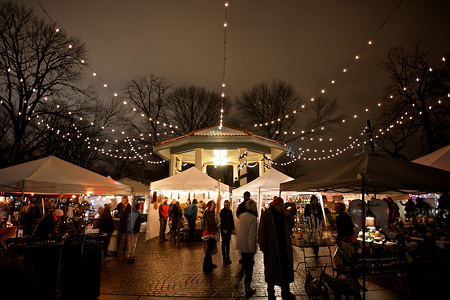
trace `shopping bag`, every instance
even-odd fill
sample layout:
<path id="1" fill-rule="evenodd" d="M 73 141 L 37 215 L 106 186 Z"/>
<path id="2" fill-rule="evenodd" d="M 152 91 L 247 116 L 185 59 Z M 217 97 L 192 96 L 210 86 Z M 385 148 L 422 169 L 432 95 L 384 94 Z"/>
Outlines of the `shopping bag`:
<path id="1" fill-rule="evenodd" d="M 108 251 L 111 252 L 116 252 L 118 251 L 117 238 L 117 233 L 113 234 L 111 236 L 110 241 L 108 247 Z"/>

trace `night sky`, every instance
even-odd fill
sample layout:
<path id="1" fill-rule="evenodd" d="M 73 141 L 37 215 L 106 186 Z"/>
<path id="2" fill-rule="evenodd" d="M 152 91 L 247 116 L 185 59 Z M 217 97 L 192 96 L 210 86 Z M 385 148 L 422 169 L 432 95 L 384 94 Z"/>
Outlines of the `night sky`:
<path id="1" fill-rule="evenodd" d="M 246 0 L 230 0 L 227 15 L 226 95 L 231 98 L 258 82 L 282 79 L 291 84 L 307 99 L 317 95 L 324 87 L 329 97 L 338 99 L 342 108 L 349 118 L 357 113 L 358 120 L 351 119 L 336 133 L 323 138 L 333 137 L 335 141 L 318 143 L 305 142 L 305 147 L 324 149 L 342 148 L 348 145 L 348 136 L 361 131 L 381 100 L 382 90 L 389 78 L 388 74 L 380 68 L 380 62 L 385 58 L 388 49 L 399 46 L 407 46 L 419 40 L 432 51 L 430 57 L 438 64 L 440 58 L 450 50 L 450 32 L 448 23 L 449 0 L 404 0 L 373 40 L 373 44 L 360 51 L 380 28 L 400 1 L 386 0 L 356 1 Z M 113 89 L 119 93 L 127 82 L 136 77 L 152 73 L 164 77 L 176 86 L 188 85 L 203 86 L 210 90 L 221 92 L 224 51 L 224 41 L 225 1 L 219 0 L 161 0 L 157 1 L 143 0 L 124 1 L 114 0 L 39 0 L 51 18 L 71 35 L 81 38 L 88 47 L 93 70 Z M 306 167 L 312 170 L 351 157 L 351 153 Z M 36 0 L 25 0 L 25 4 L 34 7 L 38 15 L 49 19 Z M 103 83 L 92 77 L 104 97 L 109 97 L 113 92 L 102 87 Z M 347 72 L 339 76 L 334 85 L 329 84 L 359 53 L 360 57 L 351 64 Z M 363 113 L 366 108 L 371 108 L 371 113 Z"/>

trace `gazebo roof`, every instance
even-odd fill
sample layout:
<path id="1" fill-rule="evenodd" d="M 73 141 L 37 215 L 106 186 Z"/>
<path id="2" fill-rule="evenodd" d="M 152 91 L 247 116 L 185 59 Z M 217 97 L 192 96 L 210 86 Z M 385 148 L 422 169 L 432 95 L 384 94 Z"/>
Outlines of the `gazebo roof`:
<path id="1" fill-rule="evenodd" d="M 195 148 L 203 148 L 202 157 L 205 164 L 212 164 L 213 150 L 227 150 L 227 155 L 228 161 L 234 161 L 238 162 L 237 158 L 240 154 L 240 148 L 246 148 L 248 153 L 247 158 L 248 162 L 258 161 L 262 158 L 262 154 L 271 154 L 273 160 L 286 153 L 288 149 L 286 145 L 282 142 L 256 135 L 249 131 L 228 126 L 222 126 L 216 125 L 193 131 L 188 134 L 163 141 L 157 143 L 153 151 L 165 159 L 170 159 L 170 154 L 176 154 L 182 161 L 190 163 L 195 162 Z"/>

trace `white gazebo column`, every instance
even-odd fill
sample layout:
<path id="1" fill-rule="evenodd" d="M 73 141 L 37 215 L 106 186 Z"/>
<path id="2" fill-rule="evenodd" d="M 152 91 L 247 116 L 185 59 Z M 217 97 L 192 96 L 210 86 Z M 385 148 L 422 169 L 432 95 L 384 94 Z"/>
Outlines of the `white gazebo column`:
<path id="1" fill-rule="evenodd" d="M 172 176 L 176 174 L 176 170 L 175 172 L 176 166 L 176 155 L 174 154 L 170 154 L 170 158 L 169 171 L 169 176 Z"/>
<path id="2" fill-rule="evenodd" d="M 272 163 L 271 160 L 265 159 L 265 164 L 266 164 L 270 167 L 272 167 Z M 265 155 L 267 158 L 271 158 L 272 156 L 271 154 L 267 154 Z"/>
<path id="3" fill-rule="evenodd" d="M 238 171 L 239 165 L 237 164 L 233 164 L 233 184 L 236 178 L 238 179 L 239 177 L 239 169 Z"/>
<path id="4" fill-rule="evenodd" d="M 200 170 L 202 170 L 202 148 L 195 148 L 195 167 Z"/>
<path id="5" fill-rule="evenodd" d="M 181 172 L 182 170 L 182 161 L 178 159 L 177 158 L 176 165 L 176 169 L 180 171 L 177 172 Z"/>
<path id="6" fill-rule="evenodd" d="M 261 176 L 265 173 L 265 169 L 264 167 L 265 163 L 265 159 L 263 157 L 260 161 L 259 159 L 258 165 L 259 163 L 259 176 Z"/>
<path id="7" fill-rule="evenodd" d="M 240 148 L 240 165 L 241 167 L 240 172 L 240 176 L 246 175 L 247 173 L 247 165 L 246 167 L 247 160 L 247 156 L 245 155 L 247 152 L 247 148 Z M 248 181 L 246 176 L 245 176 L 240 179 L 240 186 L 246 185 Z"/>

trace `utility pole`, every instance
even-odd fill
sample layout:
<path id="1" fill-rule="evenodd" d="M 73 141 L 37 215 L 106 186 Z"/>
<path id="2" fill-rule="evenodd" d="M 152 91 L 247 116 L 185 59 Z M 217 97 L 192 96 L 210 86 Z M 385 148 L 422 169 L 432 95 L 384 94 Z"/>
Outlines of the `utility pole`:
<path id="1" fill-rule="evenodd" d="M 65 159 L 68 163 L 70 156 L 70 147 L 72 135 L 72 130 L 74 119 L 72 116 L 70 119 L 69 132 L 69 134 L 67 139 L 66 150 L 66 157 Z"/>
<path id="2" fill-rule="evenodd" d="M 372 136 L 373 131 L 373 127 L 371 127 L 371 123 L 370 120 L 367 120 L 367 129 L 365 130 L 366 132 L 369 136 L 369 151 L 373 153 L 374 151 L 373 134 Z"/>

